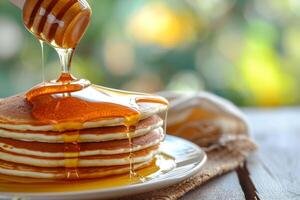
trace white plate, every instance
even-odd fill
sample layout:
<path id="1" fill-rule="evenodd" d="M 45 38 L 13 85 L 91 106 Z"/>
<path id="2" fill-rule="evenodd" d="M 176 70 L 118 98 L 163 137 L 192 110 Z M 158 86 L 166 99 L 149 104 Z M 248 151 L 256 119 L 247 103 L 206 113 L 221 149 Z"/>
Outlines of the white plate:
<path id="1" fill-rule="evenodd" d="M 166 187 L 182 181 L 192 176 L 198 172 L 201 168 L 205 162 L 207 158 L 205 152 L 196 145 L 188 141 L 178 137 L 168 135 L 165 140 L 161 145 L 161 148 L 163 152 L 175 158 L 176 166 L 174 169 L 151 180 L 141 183 L 130 185 L 106 189 L 92 190 L 76 192 L 69 192 L 35 193 L 0 193 L 0 199 L 11 199 L 38 200 L 56 200 L 60 199 L 69 200 L 94 199 L 101 199 L 114 198 L 136 194 L 158 189 Z"/>

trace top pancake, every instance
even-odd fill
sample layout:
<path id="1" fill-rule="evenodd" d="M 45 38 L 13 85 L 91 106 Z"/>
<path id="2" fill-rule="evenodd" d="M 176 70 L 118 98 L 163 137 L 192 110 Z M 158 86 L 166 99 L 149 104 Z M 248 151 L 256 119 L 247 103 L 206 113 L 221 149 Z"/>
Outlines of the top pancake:
<path id="1" fill-rule="evenodd" d="M 57 128 L 60 124 L 52 125 L 54 124 L 46 124 L 40 121 L 33 118 L 31 114 L 32 109 L 32 105 L 27 101 L 24 94 L 14 96 L 10 97 L 0 100 L 0 128 L 27 131 L 25 130 L 40 131 L 58 131 Z M 163 105 L 158 103 L 146 103 L 138 103 L 139 109 L 140 114 L 141 112 L 141 120 L 151 116 L 163 111 L 167 110 L 167 105 Z M 121 125 L 124 121 L 124 118 L 114 118 L 110 119 L 102 119 L 104 120 L 86 122 L 82 124 L 81 129 L 94 128 L 98 127 L 113 126 Z M 63 125 L 64 129 L 59 131 L 78 129 L 79 127 L 73 128 L 71 123 L 67 125 Z"/>

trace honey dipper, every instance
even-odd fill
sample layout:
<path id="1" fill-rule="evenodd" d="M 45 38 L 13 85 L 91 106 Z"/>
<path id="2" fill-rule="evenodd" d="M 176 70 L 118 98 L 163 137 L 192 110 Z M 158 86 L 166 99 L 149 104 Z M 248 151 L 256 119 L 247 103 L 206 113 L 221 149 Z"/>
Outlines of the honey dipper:
<path id="1" fill-rule="evenodd" d="M 23 10 L 23 21 L 28 30 L 41 40 L 42 40 L 56 47 L 61 48 L 75 48 L 79 42 L 83 35 L 86 30 L 90 20 L 91 13 L 91 9 L 88 3 L 84 0 L 9 0 L 14 4 Z"/>

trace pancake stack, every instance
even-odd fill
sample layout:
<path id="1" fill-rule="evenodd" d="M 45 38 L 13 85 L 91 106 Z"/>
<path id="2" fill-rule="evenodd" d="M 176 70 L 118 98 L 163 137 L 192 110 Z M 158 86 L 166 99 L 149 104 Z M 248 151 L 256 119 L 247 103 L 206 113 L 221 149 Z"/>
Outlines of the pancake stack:
<path id="1" fill-rule="evenodd" d="M 24 177 L 50 179 L 79 179 L 96 178 L 124 173 L 147 166 L 152 163 L 155 156 L 158 152 L 160 142 L 164 139 L 163 120 L 157 115 L 167 109 L 167 105 L 155 103 L 138 103 L 139 111 L 141 115 L 139 122 L 136 124 L 135 129 L 129 129 L 123 125 L 124 118 L 119 118 L 105 119 L 97 121 L 86 122 L 82 124 L 82 128 L 74 130 L 70 127 L 69 129 L 62 131 L 57 129 L 58 124 L 46 124 L 32 117 L 32 106 L 26 99 L 24 95 L 19 95 L 0 100 L 0 174 Z M 75 137 L 77 142 L 68 142 L 74 141 Z"/>

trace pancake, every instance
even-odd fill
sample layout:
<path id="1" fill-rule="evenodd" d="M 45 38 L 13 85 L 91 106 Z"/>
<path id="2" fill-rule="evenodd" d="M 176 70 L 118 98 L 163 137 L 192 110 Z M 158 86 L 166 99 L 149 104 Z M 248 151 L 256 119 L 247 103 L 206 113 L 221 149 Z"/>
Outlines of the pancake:
<path id="1" fill-rule="evenodd" d="M 46 124 L 43 122 L 35 119 L 31 116 L 32 106 L 25 98 L 24 94 L 21 94 L 0 100 L 0 128 L 14 130 L 19 130 L 24 131 L 28 130 L 37 131 L 57 131 L 76 130 L 79 128 L 77 123 L 77 125 L 72 126 L 72 122 L 63 123 L 59 124 Z M 141 114 L 141 119 L 145 119 L 156 114 L 166 110 L 168 106 L 163 104 L 155 103 L 147 103 L 143 102 L 138 104 L 139 108 L 138 109 Z M 101 127 L 112 126 L 116 126 L 120 125 L 124 122 L 124 118 L 115 118 L 111 119 L 104 119 L 97 121 L 91 121 L 83 123 L 80 127 L 80 129 L 96 128 Z"/>
<path id="2" fill-rule="evenodd" d="M 70 164 L 76 163 L 76 167 L 85 167 L 104 166 L 127 165 L 125 164 L 136 163 L 145 162 L 151 160 L 158 152 L 159 144 L 151 147 L 141 150 L 130 153 L 117 154 L 113 155 L 101 155 L 87 156 L 76 158 L 63 158 L 65 157 L 57 158 L 50 158 L 35 156 L 28 156 L 20 154 L 8 152 L 0 148 L 0 156 L 1 160 L 22 164 L 39 167 L 74 167 L 72 166 L 67 166 Z"/>
<path id="3" fill-rule="evenodd" d="M 67 179 L 67 175 L 65 169 L 66 168 L 52 168 L 42 167 L 44 168 L 12 163 L 13 162 L 0 161 L 0 173 L 12 176 L 23 177 L 35 178 L 42 179 Z M 99 178 L 112 175 L 116 175 L 126 173 L 130 171 L 129 165 L 118 165 L 120 166 L 115 166 L 93 167 L 86 167 L 78 168 L 77 171 L 80 177 L 80 178 L 84 179 Z M 136 170 L 150 165 L 152 163 L 152 159 L 148 161 L 139 163 L 132 165 L 132 169 Z M 11 177 L 8 177 L 8 180 L 11 181 Z"/>
<path id="4" fill-rule="evenodd" d="M 46 142 L 53 143 L 65 143 L 65 136 L 75 134 L 71 131 L 67 132 L 42 131 L 24 131 L 12 130 L 0 128 L 0 137 L 26 141 Z M 112 140 L 118 140 L 127 138 L 126 127 L 124 126 L 116 126 L 112 127 L 105 127 L 86 129 L 74 132 L 77 134 L 79 134 L 78 139 L 79 142 L 96 142 Z M 137 126 L 135 131 L 130 131 L 129 134 L 133 137 L 137 137 L 145 134 L 163 125 L 163 120 L 156 115 L 154 115 L 138 122 Z"/>
<path id="5" fill-rule="evenodd" d="M 127 139 L 101 142 L 79 143 L 79 151 L 77 155 L 77 147 L 74 148 L 74 144 L 70 143 L 51 143 L 31 142 L 27 142 L 9 139 L 4 138 L 0 138 L 0 149 L 4 150 L 5 152 L 9 152 L 19 154 L 31 156 L 48 157 L 76 157 L 98 155 L 110 155 L 119 154 L 138 151 L 152 146 L 157 145 L 163 140 L 164 136 L 162 127 L 149 132 L 145 135 L 143 135 L 138 137 L 132 138 L 132 148 Z M 76 153 L 74 156 L 74 151 Z"/>
<path id="6" fill-rule="evenodd" d="M 32 116 L 32 105 L 28 102 L 23 94 L 0 100 L 0 174 L 15 176 L 48 179 L 74 179 L 96 178 L 125 173 L 147 166 L 153 161 L 155 156 L 159 153 L 159 148 L 160 142 L 164 139 L 163 120 L 157 115 L 163 111 L 167 110 L 168 106 L 163 104 L 151 102 L 143 102 L 137 103 L 137 107 L 133 107 L 140 113 L 140 117 L 136 114 L 127 116 L 134 116 L 132 121 L 121 117 L 104 118 L 100 120 L 93 120 L 96 118 L 85 118 L 91 120 L 81 123 L 67 119 L 59 123 L 55 123 L 51 120 L 47 122 L 37 119 Z M 76 112 L 76 117 L 70 119 L 77 120 L 81 113 L 79 113 L 72 108 L 65 113 L 71 116 Z M 125 122 L 131 125 L 130 127 L 123 126 Z M 93 107 L 90 105 L 89 108 L 93 114 Z M 123 116 L 118 113 L 113 116 Z M 49 107 L 47 103 L 45 110 Z M 110 106 L 104 109 L 109 110 Z M 74 173 L 79 175 L 75 177 Z M 49 112 L 41 112 L 44 114 Z M 139 119 L 138 123 L 135 119 Z"/>

